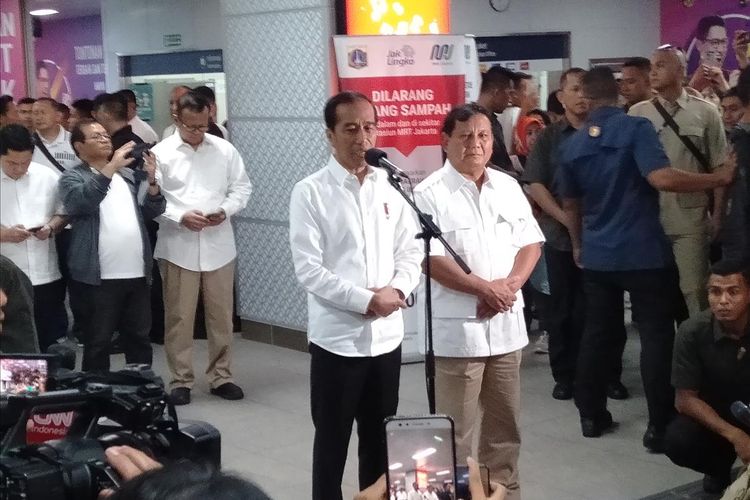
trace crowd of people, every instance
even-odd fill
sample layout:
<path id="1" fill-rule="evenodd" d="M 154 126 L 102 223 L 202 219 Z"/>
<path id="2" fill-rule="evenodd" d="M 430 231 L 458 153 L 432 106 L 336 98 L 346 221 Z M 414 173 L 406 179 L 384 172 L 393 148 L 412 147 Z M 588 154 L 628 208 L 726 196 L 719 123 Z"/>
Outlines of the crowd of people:
<path id="1" fill-rule="evenodd" d="M 715 87 L 722 110 L 689 87 L 684 52 L 668 44 L 623 64 L 619 83 L 610 68 L 566 69 L 542 112 L 534 78 L 496 66 L 484 73 L 478 100 L 450 110 L 440 131 L 445 164 L 413 189 L 416 203 L 441 229 L 446 242 L 466 261 L 472 273 L 465 273 L 437 241 L 428 256 L 433 282 L 436 408 L 455 422 L 456 457 L 476 456 L 499 484 L 492 498 L 519 498 L 521 350 L 527 345 L 532 303 L 547 338 L 554 400 L 576 400 L 582 436 L 593 439 L 616 428 L 606 400 L 630 397 L 621 380 L 626 333 L 624 296 L 627 291 L 641 344 L 640 366 L 649 417 L 642 444 L 651 453 L 666 453 L 676 464 L 701 471 L 707 492 L 727 488 L 736 457 L 750 464 L 750 433 L 729 412 L 731 401 L 750 401 L 750 69 L 744 67 L 734 88 Z M 193 383 L 192 352 L 196 305 L 201 295 L 206 314 L 211 393 L 231 401 L 244 397 L 231 372 L 232 318 L 236 250 L 231 219 L 249 200 L 251 185 L 241 157 L 216 119 L 211 89 L 178 87 L 169 94 L 173 124 L 160 137 L 137 117 L 135 96 L 127 90 L 75 102 L 68 112 L 52 99 L 0 99 L 0 204 L 0 265 L 17 271 L 6 309 L 20 315 L 27 302 L 28 331 L 45 351 L 68 332 L 66 296 L 83 344 L 83 370 L 108 370 L 114 333 L 118 332 L 127 363 L 151 364 L 153 335 L 163 335 L 173 404 L 188 404 Z M 388 488 L 383 477 L 387 464 L 382 421 L 397 412 L 404 324 L 401 314 L 424 269 L 418 222 L 408 205 L 388 183 L 387 172 L 367 165 L 364 152 L 376 146 L 378 117 L 371 101 L 361 93 L 343 92 L 328 99 L 323 114 L 331 154 L 325 166 L 293 186 L 289 214 L 289 236 L 295 274 L 308 296 L 311 412 L 314 427 L 312 499 L 339 500 L 352 426 L 357 422 L 360 498 L 440 498 L 445 493 L 418 482 L 411 492 Z"/>

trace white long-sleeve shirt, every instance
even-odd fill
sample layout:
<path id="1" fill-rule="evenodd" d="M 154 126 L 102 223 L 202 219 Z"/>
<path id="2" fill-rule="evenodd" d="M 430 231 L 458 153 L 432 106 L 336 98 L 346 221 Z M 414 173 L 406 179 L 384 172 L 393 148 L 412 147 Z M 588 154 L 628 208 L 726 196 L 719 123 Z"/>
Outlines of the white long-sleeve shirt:
<path id="1" fill-rule="evenodd" d="M 0 224 L 9 228 L 21 223 L 27 229 L 45 225 L 54 215 L 63 213 L 62 205 L 57 195 L 57 183 L 59 175 L 46 166 L 32 161 L 26 174 L 15 181 L 0 170 Z M 50 283 L 61 278 L 54 238 L 40 240 L 33 236 L 20 243 L 4 242 L 0 244 L 0 253 L 14 262 L 29 278 L 34 286 Z"/>
<path id="2" fill-rule="evenodd" d="M 465 261 L 474 274 L 486 280 L 494 280 L 508 277 L 519 251 L 526 246 L 544 242 L 544 237 L 532 213 L 530 206 L 517 182 L 506 174 L 490 169 L 485 169 L 484 183 L 480 192 L 474 182 L 463 177 L 447 160 L 445 165 L 419 184 L 414 190 L 417 206 L 432 216 L 447 242 Z M 475 296 L 446 287 L 433 280 L 432 291 L 434 352 L 437 356 L 454 357 L 481 357 L 505 354 L 523 348 L 528 342 L 523 313 L 523 301 L 520 289 L 516 294 L 517 299 L 511 310 L 488 319 L 477 319 L 476 312 L 478 300 Z M 431 255 L 443 256 L 447 254 L 441 241 L 433 241 Z"/>
<path id="3" fill-rule="evenodd" d="M 387 182 L 387 173 L 370 168 L 362 184 L 332 157 L 325 167 L 296 184 L 291 195 L 290 210 L 290 244 L 297 278 L 308 293 L 308 340 L 333 354 L 351 357 L 376 356 L 392 351 L 402 342 L 404 331 L 402 315 L 400 310 L 384 318 L 365 318 L 369 303 L 375 293 L 369 289 L 391 286 L 408 296 L 418 283 L 423 255 L 419 241 L 415 239 L 418 229 L 416 219 L 402 198 Z"/>
<path id="4" fill-rule="evenodd" d="M 146 122 L 136 115 L 129 123 L 131 125 L 133 133 L 137 135 L 145 142 L 150 143 L 154 143 L 159 142 L 160 139 L 158 135 L 150 125 Z"/>
<path id="5" fill-rule="evenodd" d="M 195 149 L 183 141 L 179 133 L 175 133 L 157 144 L 152 150 L 157 158 L 157 170 L 156 177 L 167 203 L 165 212 L 158 220 L 160 224 L 154 258 L 161 258 L 192 271 L 212 271 L 224 266 L 236 257 L 236 249 L 230 217 L 245 207 L 250 196 L 252 186 L 239 153 L 228 141 L 205 133 L 203 142 Z M 191 231 L 179 222 L 187 211 L 198 210 L 205 215 L 219 212 L 223 208 L 227 219 L 217 226 L 206 227 L 200 232 Z"/>

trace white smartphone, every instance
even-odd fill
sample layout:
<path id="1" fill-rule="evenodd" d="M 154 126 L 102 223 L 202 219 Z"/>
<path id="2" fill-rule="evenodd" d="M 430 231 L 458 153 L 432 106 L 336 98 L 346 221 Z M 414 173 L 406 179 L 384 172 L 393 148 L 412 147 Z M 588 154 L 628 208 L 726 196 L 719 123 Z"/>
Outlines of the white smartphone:
<path id="1" fill-rule="evenodd" d="M 397 416 L 386 418 L 385 427 L 388 467 L 387 474 L 388 498 L 401 498 L 415 490 L 423 496 L 434 493 L 441 499 L 448 492 L 450 498 L 454 498 L 456 479 L 455 462 L 454 425 L 450 416 L 440 415 L 411 417 Z"/>

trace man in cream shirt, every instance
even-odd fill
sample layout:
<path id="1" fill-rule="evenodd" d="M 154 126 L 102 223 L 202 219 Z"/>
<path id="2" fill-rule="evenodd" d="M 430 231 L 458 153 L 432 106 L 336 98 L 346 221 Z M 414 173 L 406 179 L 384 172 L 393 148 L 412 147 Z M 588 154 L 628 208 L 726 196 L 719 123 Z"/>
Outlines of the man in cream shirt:
<path id="1" fill-rule="evenodd" d="M 386 457 L 383 435 L 383 420 L 397 411 L 402 340 L 405 328 L 400 310 L 419 279 L 422 253 L 415 237 L 418 229 L 415 219 L 399 194 L 388 184 L 386 172 L 367 166 L 364 153 L 375 145 L 377 118 L 372 104 L 363 94 L 344 92 L 329 99 L 325 108 L 326 134 L 333 152 L 326 166 L 296 184 L 290 200 L 290 242 L 296 276 L 308 294 L 308 337 L 311 356 L 311 410 L 315 431 L 313 455 L 313 500 L 338 500 L 342 499 L 341 484 L 353 422 L 357 421 L 359 444 L 359 483 L 362 490 L 374 483 L 385 471 Z"/>
<path id="2" fill-rule="evenodd" d="M 165 212 L 159 219 L 159 228 L 155 256 L 159 261 L 164 293 L 165 313 L 165 350 L 172 377 L 170 383 L 171 397 L 175 405 L 189 404 L 194 378 L 192 359 L 193 330 L 199 290 L 203 293 L 210 367 L 208 373 L 211 394 L 235 401 L 244 397 L 243 390 L 232 381 L 231 362 L 233 297 L 236 248 L 230 218 L 245 207 L 251 192 L 251 184 L 239 153 L 228 141 L 206 134 L 209 123 L 209 105 L 205 98 L 189 91 L 178 100 L 176 111 L 177 131 L 152 148 L 158 160 L 157 178 L 167 203 Z"/>
<path id="3" fill-rule="evenodd" d="M 442 145 L 447 157 L 445 165 L 418 185 L 415 191 L 417 205 L 432 216 L 446 240 L 467 263 L 472 272 L 466 275 L 439 243 L 435 243 L 430 257 L 434 284 L 433 301 L 433 330 L 436 361 L 436 411 L 452 416 L 455 424 L 456 457 L 472 456 L 473 431 L 479 422 L 480 408 L 484 411 L 480 426 L 478 460 L 488 466 L 494 480 L 502 483 L 508 490 L 508 498 L 520 498 L 518 463 L 520 447 L 520 369 L 521 350 L 528 342 L 520 290 L 540 257 L 544 238 L 519 185 L 508 175 L 485 167 L 491 157 L 493 140 L 490 112 L 475 103 L 453 108 L 446 118 L 442 130 Z"/>

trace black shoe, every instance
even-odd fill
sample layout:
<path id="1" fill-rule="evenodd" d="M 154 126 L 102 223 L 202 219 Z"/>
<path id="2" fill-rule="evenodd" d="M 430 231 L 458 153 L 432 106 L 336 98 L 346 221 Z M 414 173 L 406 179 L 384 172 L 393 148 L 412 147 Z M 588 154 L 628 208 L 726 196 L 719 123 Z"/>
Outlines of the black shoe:
<path id="1" fill-rule="evenodd" d="M 231 400 L 239 400 L 244 398 L 244 393 L 242 389 L 234 383 L 231 382 L 227 382 L 219 386 L 210 390 L 211 394 L 216 395 L 224 399 Z"/>
<path id="2" fill-rule="evenodd" d="M 730 485 L 731 481 L 731 477 L 730 473 L 725 475 L 705 475 L 703 479 L 703 488 L 704 492 L 714 494 L 719 494 L 723 493 L 726 488 Z"/>
<path id="3" fill-rule="evenodd" d="M 628 389 L 619 381 L 615 383 L 610 383 L 607 387 L 607 394 L 608 398 L 616 400 L 624 400 L 630 397 Z"/>
<path id="4" fill-rule="evenodd" d="M 557 400 L 568 400 L 572 399 L 573 395 L 573 387 L 571 383 L 565 382 L 557 382 L 554 387 L 552 393 L 552 397 Z"/>
<path id="5" fill-rule="evenodd" d="M 665 452 L 665 430 L 658 430 L 653 424 L 649 424 L 643 438 L 643 445 L 650 453 L 660 454 Z"/>
<path id="6" fill-rule="evenodd" d="M 581 418 L 581 427 L 583 436 L 588 438 L 599 437 L 606 431 L 613 427 L 615 425 L 612 419 L 611 413 L 607 411 L 601 416 L 597 418 Z"/>
<path id="7" fill-rule="evenodd" d="M 179 387 L 172 390 L 169 397 L 172 404 L 176 406 L 185 405 L 189 404 L 191 401 L 190 389 L 186 387 Z"/>

